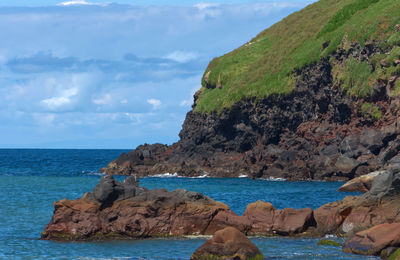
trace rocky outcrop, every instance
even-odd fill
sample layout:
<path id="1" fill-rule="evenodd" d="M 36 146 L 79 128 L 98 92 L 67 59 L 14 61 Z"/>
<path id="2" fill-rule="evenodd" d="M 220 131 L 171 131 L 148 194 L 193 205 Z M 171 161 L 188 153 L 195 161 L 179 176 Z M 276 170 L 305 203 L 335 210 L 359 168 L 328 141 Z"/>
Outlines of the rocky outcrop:
<path id="1" fill-rule="evenodd" d="M 88 192 L 82 198 L 70 201 L 65 199 L 55 203 L 54 215 L 42 234 L 42 239 L 71 240 L 110 239 L 127 238 L 138 238 L 201 234 L 206 234 L 212 220 L 218 213 L 226 211 L 232 213 L 227 205 L 213 200 L 201 194 L 181 189 L 170 192 L 164 189 L 149 190 L 137 186 L 137 181 L 134 176 L 129 177 L 122 183 L 117 182 L 110 176 L 105 176 L 95 188 L 92 193 Z"/>
<path id="2" fill-rule="evenodd" d="M 216 232 L 213 237 L 200 247 L 193 253 L 190 259 L 192 260 L 211 259 L 236 259 L 240 260 L 253 259 L 263 259 L 263 256 L 257 247 L 241 232 L 235 228 L 231 227 L 228 227 L 223 229 Z"/>
<path id="3" fill-rule="evenodd" d="M 348 192 L 352 192 L 359 191 L 364 193 L 369 191 L 372 185 L 372 183 L 375 177 L 381 174 L 384 174 L 388 171 L 377 171 L 357 177 L 347 182 L 341 186 L 338 190 L 339 191 Z"/>
<path id="4" fill-rule="evenodd" d="M 271 203 L 259 201 L 248 205 L 243 215 L 239 216 L 230 210 L 227 205 L 213 200 L 199 193 L 180 189 L 173 191 L 162 189 L 148 190 L 138 186 L 139 180 L 134 176 L 130 176 L 122 183 L 115 180 L 111 176 L 105 175 L 92 192 L 85 193 L 82 198 L 75 200 L 62 200 L 54 204 L 55 208 L 53 217 L 42 234 L 42 239 L 66 240 L 117 239 L 178 236 L 187 235 L 211 235 L 227 227 L 231 227 L 249 235 L 271 236 L 275 235 L 288 236 L 323 236 L 327 234 L 334 234 L 349 237 L 344 250 L 361 254 L 378 254 L 391 252 L 399 248 L 397 233 L 388 232 L 388 238 L 383 238 L 386 231 L 392 227 L 397 230 L 400 222 L 400 168 L 398 164 L 394 164 L 391 169 L 376 176 L 373 181 L 369 191 L 360 196 L 349 196 L 340 201 L 326 204 L 315 210 L 310 208 L 300 209 L 287 208 L 283 209 L 275 209 Z"/>
<path id="5" fill-rule="evenodd" d="M 180 139 L 177 143 L 169 146 L 159 144 L 139 146 L 128 154 L 123 154 L 102 170 L 109 174 L 133 174 L 144 176 L 167 173 L 177 173 L 183 176 L 235 177 L 245 175 L 254 178 L 266 178 L 273 177 L 294 180 L 314 179 L 319 180 L 348 180 L 358 176 L 389 167 L 393 160 L 400 158 L 400 108 L 398 99 L 390 94 L 393 88 L 393 82 L 381 79 L 374 83 L 373 91 L 367 96 L 357 98 L 348 94 L 341 86 L 341 81 L 335 77 L 335 68 L 343 67 L 349 58 L 371 63 L 371 69 L 378 65 L 372 65 L 371 57 L 382 52 L 378 44 L 373 42 L 363 46 L 354 43 L 347 49 L 339 49 L 325 59 L 294 72 L 295 89 L 288 95 L 273 95 L 263 98 L 249 98 L 236 103 L 231 108 L 207 114 L 195 112 L 197 95 L 196 93 L 193 108 L 187 115 L 179 135 Z M 380 114 L 379 118 L 370 116 L 365 108 L 365 104 L 375 107 Z"/>
<path id="6" fill-rule="evenodd" d="M 130 176 L 122 183 L 114 180 L 112 176 L 105 175 L 93 191 L 85 193 L 81 199 L 69 200 L 64 199 L 55 203 L 53 217 L 42 233 L 42 239 L 59 240 L 125 239 L 134 238 L 160 237 L 190 235 L 210 235 L 226 227 L 234 227 L 242 232 L 255 234 L 272 235 L 276 233 L 284 235 L 295 235 L 305 231 L 313 225 L 312 209 L 296 210 L 290 209 L 274 210 L 270 216 L 263 216 L 263 211 L 258 211 L 251 205 L 247 208 L 245 216 L 239 216 L 232 212 L 227 205 L 216 201 L 199 193 L 181 189 L 170 191 L 163 189 L 148 190 L 138 186 L 139 180 L 134 176 Z M 263 230 L 260 226 L 259 219 L 266 218 L 273 218 L 271 229 Z M 264 204 L 262 201 L 254 204 Z"/>

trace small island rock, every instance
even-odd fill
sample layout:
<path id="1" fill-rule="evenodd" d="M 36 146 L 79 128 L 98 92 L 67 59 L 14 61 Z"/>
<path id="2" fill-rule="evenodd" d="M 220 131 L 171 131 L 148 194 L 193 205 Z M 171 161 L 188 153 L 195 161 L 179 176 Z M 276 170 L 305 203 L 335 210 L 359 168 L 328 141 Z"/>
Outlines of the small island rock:
<path id="1" fill-rule="evenodd" d="M 191 255 L 191 260 L 210 259 L 235 259 L 239 260 L 252 259 L 263 259 L 263 256 L 257 247 L 240 231 L 233 227 L 227 227 L 223 229 L 216 232 L 213 237 L 200 247 Z"/>

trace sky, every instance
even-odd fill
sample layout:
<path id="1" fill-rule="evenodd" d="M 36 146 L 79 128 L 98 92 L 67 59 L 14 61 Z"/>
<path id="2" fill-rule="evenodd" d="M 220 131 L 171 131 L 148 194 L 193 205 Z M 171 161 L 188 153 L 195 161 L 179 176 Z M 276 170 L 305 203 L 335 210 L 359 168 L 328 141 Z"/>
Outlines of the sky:
<path id="1" fill-rule="evenodd" d="M 201 87 L 201 77 L 211 59 L 222 55 L 244 44 L 263 30 L 290 14 L 310 4 L 313 0 L 289 0 L 254 2 L 246 0 L 221 0 L 207 3 L 190 0 L 161 1 L 155 0 L 84 1 L 30 0 L 0 0 L 0 148 L 63 148 L 130 149 L 144 143 L 158 143 L 170 144 L 179 140 L 178 135 L 186 114 L 191 108 L 194 92 Z"/>

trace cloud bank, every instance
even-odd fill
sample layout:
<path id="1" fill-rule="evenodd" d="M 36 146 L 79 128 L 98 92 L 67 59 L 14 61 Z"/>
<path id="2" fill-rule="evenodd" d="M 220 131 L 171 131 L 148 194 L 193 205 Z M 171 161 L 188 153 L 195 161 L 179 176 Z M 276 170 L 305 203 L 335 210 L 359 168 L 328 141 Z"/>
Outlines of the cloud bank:
<path id="1" fill-rule="evenodd" d="M 275 22 L 310 2 L 291 1 L 244 4 L 198 4 L 191 6 L 137 6 L 99 3 L 78 0 L 62 2 L 59 6 L 36 7 L 0 7 L 0 65 L 0 147 L 132 148 L 139 144 L 156 142 L 171 143 L 178 140 L 178 134 L 186 113 L 190 110 L 193 94 L 200 86 L 202 74 L 210 60 L 238 47 Z"/>

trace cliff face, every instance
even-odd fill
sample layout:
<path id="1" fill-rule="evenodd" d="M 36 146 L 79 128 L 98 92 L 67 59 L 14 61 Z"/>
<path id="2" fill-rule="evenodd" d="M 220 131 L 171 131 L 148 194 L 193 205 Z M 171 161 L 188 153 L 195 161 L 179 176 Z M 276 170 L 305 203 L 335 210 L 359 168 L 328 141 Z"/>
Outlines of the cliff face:
<path id="1" fill-rule="evenodd" d="M 230 86 L 212 83 L 210 74 L 212 70 L 218 70 L 218 66 L 211 64 L 204 75 L 202 89 L 196 94 L 193 109 L 187 115 L 179 135 L 180 141 L 170 146 L 157 144 L 140 146 L 128 154 L 123 154 L 103 170 L 109 174 L 127 174 L 150 175 L 166 173 L 176 173 L 186 176 L 225 176 L 236 177 L 242 175 L 258 178 L 315 179 L 327 179 L 332 180 L 347 179 L 388 166 L 392 161 L 400 159 L 400 123 L 398 119 L 400 104 L 398 96 L 400 88 L 400 25 L 395 25 L 387 34 L 385 40 L 370 40 L 362 42 L 350 42 L 347 36 L 342 38 L 342 43 L 327 56 L 323 56 L 317 61 L 290 72 L 290 79 L 294 87 L 290 92 L 250 97 L 245 96 L 230 106 L 207 112 L 202 111 L 209 91 L 222 91 Z M 331 42 L 323 42 L 321 49 L 329 48 Z M 249 82 L 249 92 L 253 91 Z"/>

